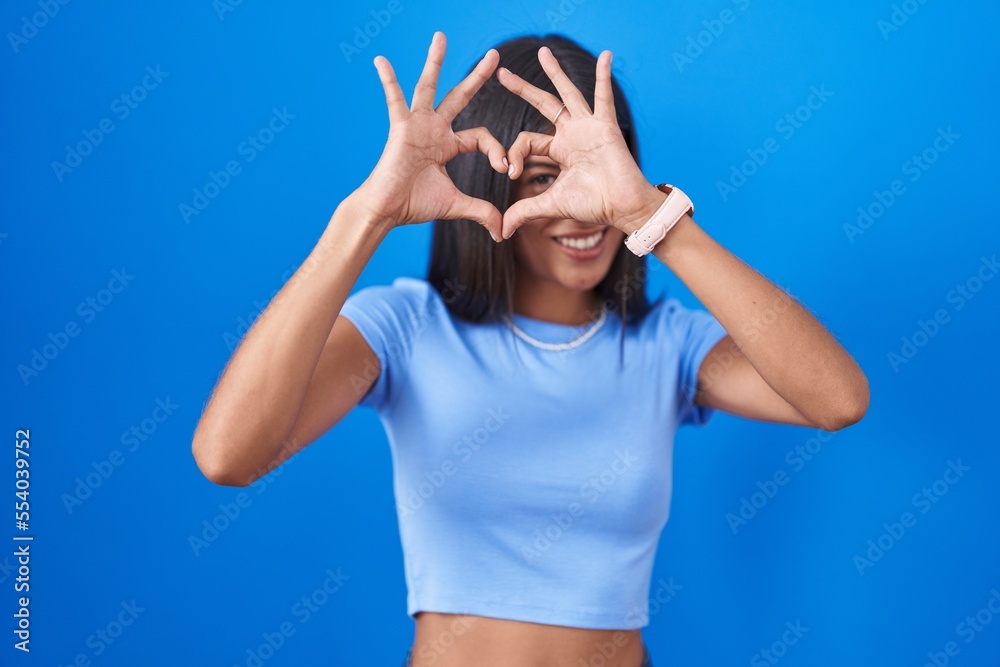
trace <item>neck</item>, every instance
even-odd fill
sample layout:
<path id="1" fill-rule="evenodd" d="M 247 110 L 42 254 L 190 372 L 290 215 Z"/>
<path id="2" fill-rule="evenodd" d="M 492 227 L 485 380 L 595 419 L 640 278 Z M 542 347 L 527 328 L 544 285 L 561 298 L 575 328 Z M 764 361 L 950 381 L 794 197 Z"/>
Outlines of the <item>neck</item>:
<path id="1" fill-rule="evenodd" d="M 523 274 L 516 277 L 513 303 L 514 313 L 535 319 L 560 324 L 583 326 L 593 321 L 598 312 L 599 298 L 594 290 L 574 290 L 549 280 L 526 278 Z"/>

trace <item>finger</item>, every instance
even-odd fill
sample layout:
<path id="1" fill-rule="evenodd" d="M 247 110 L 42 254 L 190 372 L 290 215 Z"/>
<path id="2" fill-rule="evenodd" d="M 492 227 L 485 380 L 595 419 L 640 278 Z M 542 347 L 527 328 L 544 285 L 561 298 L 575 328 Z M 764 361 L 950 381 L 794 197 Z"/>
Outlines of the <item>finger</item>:
<path id="1" fill-rule="evenodd" d="M 599 56 L 596 67 L 595 102 L 594 115 L 604 120 L 612 121 L 616 120 L 613 91 L 611 80 L 611 66 L 612 54 L 611 50 L 604 50 Z"/>
<path id="2" fill-rule="evenodd" d="M 494 241 L 500 241 L 503 222 L 503 218 L 499 211 L 491 204 L 484 200 L 472 197 L 461 192 L 456 188 L 452 197 L 452 204 L 441 218 L 446 220 L 467 219 L 478 223 L 487 229 Z"/>
<path id="3" fill-rule="evenodd" d="M 552 120 L 561 108 L 563 103 L 560 99 L 548 92 L 540 89 L 504 67 L 500 67 L 497 71 L 497 78 L 508 90 L 524 99 L 541 113 L 547 119 Z"/>
<path id="4" fill-rule="evenodd" d="M 590 115 L 592 112 L 588 103 L 583 95 L 562 69 L 554 55 L 547 46 L 541 46 L 538 52 L 538 59 L 547 75 L 555 86 L 567 108 L 574 116 Z"/>
<path id="5" fill-rule="evenodd" d="M 486 127 L 477 127 L 459 131 L 455 133 L 458 142 L 460 154 L 479 151 L 486 155 L 489 159 L 491 166 L 500 173 L 506 173 L 508 169 L 508 164 L 506 160 L 506 152 L 501 144 L 489 131 Z"/>
<path id="6" fill-rule="evenodd" d="M 512 180 L 516 180 L 523 172 L 523 162 L 527 155 L 549 156 L 549 148 L 554 137 L 551 135 L 525 131 L 521 131 L 507 152 L 507 157 L 510 167 L 507 173 Z"/>
<path id="7" fill-rule="evenodd" d="M 390 122 L 392 124 L 403 118 L 409 110 L 406 103 L 405 98 L 390 62 L 384 56 L 378 55 L 373 60 L 383 87 L 387 104 Z"/>
<path id="8" fill-rule="evenodd" d="M 561 217 L 555 204 L 555 199 L 551 194 L 551 189 L 539 195 L 520 199 L 510 206 L 502 216 L 502 235 L 504 239 L 509 239 L 517 229 L 524 224 L 540 218 L 554 218 Z"/>
<path id="9" fill-rule="evenodd" d="M 439 104 L 436 110 L 450 124 L 454 119 L 468 104 L 473 97 L 490 78 L 499 62 L 499 53 L 494 49 L 490 49 L 466 78 L 448 93 Z"/>
<path id="10" fill-rule="evenodd" d="M 421 75 L 415 87 L 411 105 L 411 110 L 422 109 L 433 109 L 434 100 L 440 69 L 446 49 L 446 39 L 444 33 L 440 31 L 435 31 Z"/>

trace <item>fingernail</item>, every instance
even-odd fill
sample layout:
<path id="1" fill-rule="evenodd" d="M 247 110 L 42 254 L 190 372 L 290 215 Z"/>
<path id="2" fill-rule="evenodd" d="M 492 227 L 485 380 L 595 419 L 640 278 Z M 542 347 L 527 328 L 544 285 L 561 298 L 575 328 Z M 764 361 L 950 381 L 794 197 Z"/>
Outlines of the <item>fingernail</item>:
<path id="1" fill-rule="evenodd" d="M 504 155 L 504 157 L 502 157 L 502 162 L 504 165 L 504 166 L 508 168 L 508 172 L 509 170 L 509 164 L 507 159 Z"/>
<path id="2" fill-rule="evenodd" d="M 492 230 L 488 230 L 490 234 L 490 235 L 494 242 L 498 242 L 498 240 L 494 233 L 493 234 Z"/>
<path id="3" fill-rule="evenodd" d="M 508 176 L 512 178 L 512 176 L 514 169 L 514 165 L 510 164 L 507 171 L 508 175 Z"/>

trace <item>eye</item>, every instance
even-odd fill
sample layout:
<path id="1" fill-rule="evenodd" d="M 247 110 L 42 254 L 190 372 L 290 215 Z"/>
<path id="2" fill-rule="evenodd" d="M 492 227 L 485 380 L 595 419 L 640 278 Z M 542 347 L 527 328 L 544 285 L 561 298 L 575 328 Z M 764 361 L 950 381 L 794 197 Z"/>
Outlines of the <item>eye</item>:
<path id="1" fill-rule="evenodd" d="M 556 176 L 552 174 L 540 174 L 530 179 L 529 184 L 534 185 L 550 185 L 552 181 L 540 180 L 541 179 L 550 179 L 555 180 Z"/>

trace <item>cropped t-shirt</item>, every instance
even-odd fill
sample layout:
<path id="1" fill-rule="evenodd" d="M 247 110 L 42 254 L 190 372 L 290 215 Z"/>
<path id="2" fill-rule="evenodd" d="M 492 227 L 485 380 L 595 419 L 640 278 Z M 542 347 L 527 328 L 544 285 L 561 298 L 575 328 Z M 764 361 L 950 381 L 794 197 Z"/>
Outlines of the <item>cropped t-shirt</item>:
<path id="1" fill-rule="evenodd" d="M 408 615 L 423 611 L 475 615 L 593 629 L 634 629 L 648 625 L 648 598 L 655 551 L 671 505 L 673 436 L 679 424 L 706 424 L 714 410 L 692 404 L 701 360 L 727 332 L 708 310 L 684 308 L 675 298 L 662 298 L 641 321 L 626 328 L 623 363 L 619 364 L 621 322 L 612 310 L 597 333 L 572 350 L 551 351 L 524 342 L 504 323 L 473 324 L 451 315 L 441 295 L 425 280 L 401 276 L 389 286 L 369 286 L 350 294 L 340 313 L 355 325 L 379 360 L 381 370 L 359 404 L 376 410 L 387 434 L 393 465 L 393 484 L 404 560 Z M 544 342 L 567 342 L 581 334 L 583 327 L 553 323 L 514 314 L 513 321 L 525 334 Z"/>

